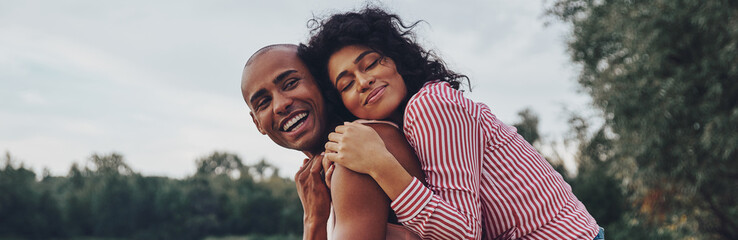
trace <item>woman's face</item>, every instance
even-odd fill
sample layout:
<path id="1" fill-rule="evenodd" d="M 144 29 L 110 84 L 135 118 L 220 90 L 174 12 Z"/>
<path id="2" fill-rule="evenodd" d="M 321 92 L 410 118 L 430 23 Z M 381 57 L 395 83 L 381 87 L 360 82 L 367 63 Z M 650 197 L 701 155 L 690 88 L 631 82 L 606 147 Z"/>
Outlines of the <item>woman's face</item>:
<path id="1" fill-rule="evenodd" d="M 329 78 L 340 94 L 343 102 L 347 109 L 358 118 L 369 119 L 386 119 L 396 110 L 403 111 L 399 108 L 408 93 L 403 79 L 397 71 L 394 61 L 365 46 L 359 45 L 350 45 L 340 49 L 331 56 L 328 62 L 328 70 Z"/>

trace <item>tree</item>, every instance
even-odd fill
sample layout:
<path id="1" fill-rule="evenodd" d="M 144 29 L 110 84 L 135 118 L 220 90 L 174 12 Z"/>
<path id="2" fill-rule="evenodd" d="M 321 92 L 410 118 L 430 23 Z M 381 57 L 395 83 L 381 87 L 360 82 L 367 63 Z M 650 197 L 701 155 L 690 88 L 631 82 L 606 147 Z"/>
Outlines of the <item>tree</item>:
<path id="1" fill-rule="evenodd" d="M 235 173 L 240 174 L 239 170 L 240 171 L 243 166 L 241 159 L 237 155 L 228 153 L 215 152 L 210 155 L 206 157 L 202 158 L 196 160 L 197 170 L 197 174 L 214 175 L 225 175 L 230 176 Z"/>
<path id="2" fill-rule="evenodd" d="M 612 159 L 618 168 L 616 175 L 622 180 L 633 202 L 639 206 L 636 218 L 645 219 L 645 223 L 679 235 L 705 238 L 738 239 L 738 191 L 729 191 L 738 187 L 738 92 L 738 2 L 726 0 L 701 1 L 697 0 L 611 1 L 579 0 L 558 0 L 549 9 L 550 14 L 573 26 L 573 32 L 568 44 L 573 61 L 582 66 L 578 81 L 584 91 L 592 97 L 594 106 L 603 112 L 606 130 L 612 133 L 607 139 L 612 142 Z"/>
<path id="3" fill-rule="evenodd" d="M 526 108 L 517 113 L 520 118 L 520 122 L 512 125 L 517 128 L 517 132 L 527 141 L 532 144 L 536 143 L 540 138 L 538 131 L 539 118 L 538 115 L 529 108 Z"/>
<path id="4" fill-rule="evenodd" d="M 124 160 L 122 155 L 118 153 L 112 153 L 108 155 L 93 154 L 90 158 L 90 161 L 94 164 L 96 168 L 96 172 L 103 175 L 129 175 L 133 173 L 132 169 L 126 164 Z"/>

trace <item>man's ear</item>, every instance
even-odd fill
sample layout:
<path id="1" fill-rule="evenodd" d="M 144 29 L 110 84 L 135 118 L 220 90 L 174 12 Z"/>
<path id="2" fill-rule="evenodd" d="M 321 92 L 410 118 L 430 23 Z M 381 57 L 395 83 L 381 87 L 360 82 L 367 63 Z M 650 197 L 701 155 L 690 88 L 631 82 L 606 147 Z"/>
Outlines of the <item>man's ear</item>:
<path id="1" fill-rule="evenodd" d="M 266 133 L 263 129 L 260 124 L 255 117 L 253 113 L 254 112 L 249 112 L 250 117 L 251 115 L 252 120 L 261 134 L 264 135 L 266 135 Z"/>

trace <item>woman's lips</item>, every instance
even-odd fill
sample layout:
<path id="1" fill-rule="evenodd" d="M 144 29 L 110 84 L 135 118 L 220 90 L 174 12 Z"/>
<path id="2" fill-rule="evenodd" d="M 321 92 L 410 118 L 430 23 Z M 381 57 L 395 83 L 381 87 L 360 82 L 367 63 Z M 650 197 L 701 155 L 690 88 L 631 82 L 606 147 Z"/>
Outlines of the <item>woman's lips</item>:
<path id="1" fill-rule="evenodd" d="M 371 92 L 368 95 L 364 104 L 365 105 L 371 104 L 379 100 L 383 94 L 386 88 L 386 84 L 385 86 L 381 86 L 376 88 Z"/>

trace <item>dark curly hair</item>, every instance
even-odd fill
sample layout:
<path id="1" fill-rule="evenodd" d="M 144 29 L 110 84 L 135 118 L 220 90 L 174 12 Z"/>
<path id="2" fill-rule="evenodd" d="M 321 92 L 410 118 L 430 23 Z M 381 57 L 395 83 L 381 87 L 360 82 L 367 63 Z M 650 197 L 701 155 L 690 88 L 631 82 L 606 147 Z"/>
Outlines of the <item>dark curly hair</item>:
<path id="1" fill-rule="evenodd" d="M 388 57 L 394 61 L 398 72 L 402 76 L 408 91 L 408 98 L 418 92 L 425 82 L 436 80 L 448 82 L 454 89 L 459 89 L 463 79 L 468 80 L 466 76 L 447 69 L 446 64 L 431 51 L 427 51 L 415 42 L 415 36 L 412 30 L 420 21 L 407 25 L 397 15 L 388 13 L 382 9 L 367 7 L 357 12 L 349 12 L 333 15 L 326 19 L 322 20 L 314 18 L 308 22 L 311 27 L 311 36 L 307 44 L 300 44 L 297 55 L 305 62 L 323 91 L 326 99 L 331 104 L 337 104 L 341 110 L 343 105 L 339 93 L 331 83 L 327 71 L 327 64 L 331 55 L 347 45 L 363 45 L 379 53 L 384 57 Z M 350 119 L 355 117 L 341 113 L 339 114 Z"/>

